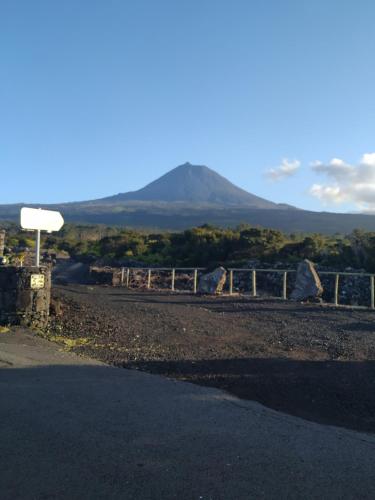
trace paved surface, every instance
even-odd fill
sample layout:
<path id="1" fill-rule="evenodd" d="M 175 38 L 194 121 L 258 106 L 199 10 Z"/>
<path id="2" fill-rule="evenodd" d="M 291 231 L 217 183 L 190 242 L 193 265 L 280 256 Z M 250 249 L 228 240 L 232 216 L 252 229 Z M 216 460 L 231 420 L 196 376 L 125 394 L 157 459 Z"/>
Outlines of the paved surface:
<path id="1" fill-rule="evenodd" d="M 158 376 L 115 368 L 59 351 L 58 347 L 34 336 L 26 331 L 18 330 L 0 335 L 0 499 L 51 499 L 55 498 L 80 499 L 112 498 L 125 499 L 194 499 L 198 500 L 272 498 L 328 498 L 375 498 L 375 436 L 314 424 L 267 409 L 256 403 L 239 400 L 220 391 L 165 379 Z"/>
<path id="2" fill-rule="evenodd" d="M 75 352 L 115 366 L 131 368 L 225 390 L 235 396 L 260 403 L 269 408 L 325 425 L 334 425 L 362 432 L 375 433 L 375 332 L 374 311 L 352 310 L 286 301 L 245 296 L 207 296 L 166 293 L 154 290 L 128 289 L 121 287 L 71 285 L 52 289 L 57 308 L 64 313 L 53 318 L 51 324 L 52 335 L 65 337 L 71 344 L 78 341 Z M 86 344 L 80 345 L 81 338 L 88 340 Z"/>

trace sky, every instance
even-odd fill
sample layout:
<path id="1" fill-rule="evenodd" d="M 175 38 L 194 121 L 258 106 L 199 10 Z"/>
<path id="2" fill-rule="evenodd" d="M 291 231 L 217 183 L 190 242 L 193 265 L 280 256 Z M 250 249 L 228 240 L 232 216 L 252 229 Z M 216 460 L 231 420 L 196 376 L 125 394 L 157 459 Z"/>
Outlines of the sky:
<path id="1" fill-rule="evenodd" d="M 171 169 L 185 162 L 207 165 L 239 186 L 259 196 L 307 209 L 347 212 L 375 210 L 375 39 L 373 35 L 375 4 L 372 0 L 174 0 L 0 0 L 0 203 L 26 202 L 45 203 L 93 199 L 140 188 Z"/>

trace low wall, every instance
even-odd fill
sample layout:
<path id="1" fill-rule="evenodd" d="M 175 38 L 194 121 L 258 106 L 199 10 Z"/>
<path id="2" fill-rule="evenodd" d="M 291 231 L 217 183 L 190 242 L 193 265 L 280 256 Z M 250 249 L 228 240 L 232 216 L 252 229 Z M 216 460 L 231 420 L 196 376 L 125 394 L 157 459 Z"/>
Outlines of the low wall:
<path id="1" fill-rule="evenodd" d="M 0 324 L 22 325 L 43 328 L 48 324 L 50 301 L 51 281 L 51 275 L 50 268 L 45 266 L 37 267 L 28 267 L 0 266 Z"/>
<path id="2" fill-rule="evenodd" d="M 106 284 L 110 285 L 115 286 L 121 285 L 122 281 L 122 273 L 121 269 L 117 268 L 105 267 L 90 267 L 90 277 L 92 281 L 96 284 Z"/>

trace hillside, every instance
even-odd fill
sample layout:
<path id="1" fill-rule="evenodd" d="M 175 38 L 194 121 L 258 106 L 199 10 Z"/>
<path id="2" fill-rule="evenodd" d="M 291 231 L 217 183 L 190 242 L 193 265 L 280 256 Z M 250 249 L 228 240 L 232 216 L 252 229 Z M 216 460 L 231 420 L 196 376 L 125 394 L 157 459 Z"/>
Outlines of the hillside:
<path id="1" fill-rule="evenodd" d="M 246 208 L 195 207 L 173 203 L 167 204 L 157 204 L 143 202 L 128 206 L 104 205 L 87 206 L 75 204 L 55 205 L 37 205 L 42 207 L 61 211 L 66 222 L 114 225 L 150 230 L 182 230 L 207 223 L 222 227 L 233 227 L 242 223 L 282 230 L 289 233 L 296 232 L 313 232 L 325 234 L 347 234 L 357 228 L 375 232 L 375 216 L 362 214 L 344 214 L 325 212 L 315 212 L 300 210 L 277 210 Z M 19 214 L 21 205 L 2 205 L 0 209 L 0 220 L 19 221 Z"/>

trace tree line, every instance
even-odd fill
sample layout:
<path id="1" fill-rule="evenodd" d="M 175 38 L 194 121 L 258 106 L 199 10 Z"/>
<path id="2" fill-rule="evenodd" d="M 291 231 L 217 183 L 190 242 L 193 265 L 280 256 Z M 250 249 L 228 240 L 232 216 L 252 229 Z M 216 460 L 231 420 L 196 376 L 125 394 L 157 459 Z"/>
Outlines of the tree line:
<path id="1" fill-rule="evenodd" d="M 227 229 L 206 225 L 189 229 L 182 232 L 164 232 L 142 231 L 113 227 L 66 224 L 60 232 L 43 236 L 42 245 L 46 250 L 58 252 L 64 251 L 76 259 L 87 262 L 92 262 L 99 258 L 108 263 L 139 261 L 147 265 L 213 267 L 219 265 L 245 265 L 248 261 L 256 259 L 271 265 L 277 262 L 292 264 L 306 258 L 323 265 L 342 269 L 347 267 L 362 268 L 370 272 L 375 272 L 375 232 L 367 232 L 357 229 L 347 236 L 339 235 L 329 236 L 318 234 L 287 234 L 280 231 L 246 225 L 241 225 L 235 228 Z M 26 233 L 13 226 L 8 228 L 6 244 L 12 248 L 33 247 L 33 233 Z"/>

